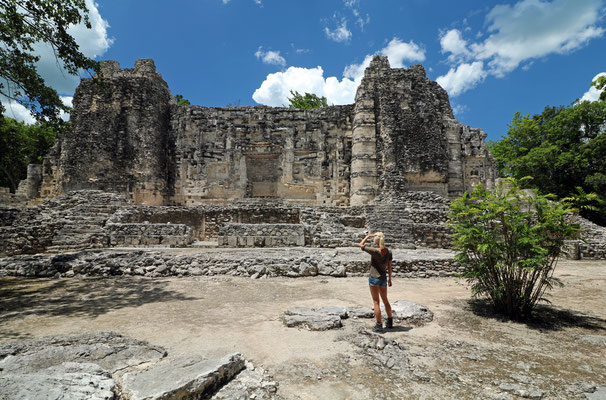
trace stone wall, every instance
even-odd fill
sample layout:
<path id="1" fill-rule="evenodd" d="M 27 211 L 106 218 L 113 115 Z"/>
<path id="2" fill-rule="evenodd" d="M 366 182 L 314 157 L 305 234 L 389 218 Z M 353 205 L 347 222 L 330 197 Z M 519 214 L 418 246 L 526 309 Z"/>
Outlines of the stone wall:
<path id="1" fill-rule="evenodd" d="M 71 254 L 51 255 L 24 255 L 7 258 L 0 258 L 0 276 L 48 277 L 99 276 L 145 276 L 149 277 L 170 276 L 229 275 L 257 278 L 282 276 L 287 277 L 328 276 L 338 277 L 351 276 L 364 276 L 368 274 L 369 264 L 368 255 L 354 247 L 346 250 L 348 257 L 341 257 L 331 250 L 293 251 L 283 253 L 254 251 L 251 255 L 251 250 L 227 253 L 223 251 L 196 255 L 182 255 L 150 251 L 133 251 L 127 252 L 105 251 L 90 251 Z M 451 254 L 443 254 L 418 258 L 401 256 L 396 252 L 393 264 L 393 277 L 421 278 L 451 276 L 461 272 L 461 267 L 453 259 Z"/>
<path id="2" fill-rule="evenodd" d="M 485 143 L 486 134 L 480 129 L 473 129 L 458 122 L 454 118 L 446 91 L 435 82 L 427 79 L 424 68 L 419 64 L 406 69 L 391 69 L 387 57 L 375 56 L 365 73 L 356 95 L 356 113 L 354 120 L 352 163 L 352 205 L 366 204 L 376 196 L 397 198 L 400 194 L 409 191 L 431 191 L 446 197 L 457 197 L 477 184 L 482 183 L 489 188 L 493 187 L 495 176 L 494 161 Z"/>
<path id="3" fill-rule="evenodd" d="M 109 237 L 109 247 L 118 247 L 122 246 L 131 247 L 146 247 L 155 246 L 178 247 L 185 247 L 193 242 L 193 231 L 191 227 L 183 224 L 156 224 L 144 223 L 114 224 L 110 223 L 106 225 L 105 229 Z"/>
<path id="4" fill-rule="evenodd" d="M 228 247 L 280 247 L 301 246 L 305 246 L 305 226 L 297 224 L 250 224 L 226 223 L 221 227 L 218 237 L 218 245 Z"/>
<path id="5" fill-rule="evenodd" d="M 33 207 L 20 209 L 18 213 L 11 209 L 0 209 L 0 220 L 7 222 L 0 227 L 0 254 L 12 255 L 17 254 L 31 254 L 49 251 L 66 251 L 109 246 L 109 238 L 104 228 L 107 221 L 120 207 L 128 203 L 122 195 L 97 191 L 75 191 L 68 194 L 44 201 L 41 205 Z"/>
<path id="6" fill-rule="evenodd" d="M 101 66 L 104 79 L 83 79 L 75 92 L 70 120 L 73 130 L 60 138 L 43 165 L 43 179 L 40 193 L 44 197 L 51 197 L 74 190 L 94 189 L 125 194 L 133 201 L 140 204 L 163 204 L 170 198 L 169 175 L 172 159 L 168 158 L 172 147 L 167 134 L 170 123 L 170 105 L 175 102 L 166 83 L 156 71 L 152 60 L 137 60 L 134 69 L 121 69 L 116 61 L 102 62 Z"/>
<path id="7" fill-rule="evenodd" d="M 422 66 L 413 66 L 408 69 L 391 69 L 386 57 L 376 56 L 366 71 L 353 105 L 335 106 L 312 110 L 267 107 L 263 106 L 218 108 L 177 105 L 152 60 L 137 60 L 134 69 L 121 69 L 116 61 L 101 62 L 103 78 L 83 79 L 74 96 L 74 109 L 71 115 L 73 131 L 62 137 L 44 162 L 40 178 L 32 171 L 32 180 L 28 184 L 28 197 L 38 190 L 43 199 L 70 191 L 88 188 L 125 194 L 134 204 L 193 206 L 211 204 L 228 204 L 237 199 L 278 199 L 315 206 L 353 206 L 370 204 L 376 197 L 396 198 L 406 191 L 430 190 L 445 197 L 456 196 L 482 182 L 491 188 L 494 177 L 494 162 L 487 150 L 483 131 L 463 126 L 454 119 L 446 92 L 436 83 L 428 79 Z"/>
<path id="8" fill-rule="evenodd" d="M 220 228 L 223 224 L 230 223 L 257 224 L 295 224 L 300 222 L 298 207 L 277 202 L 271 203 L 239 203 L 228 205 L 216 205 L 185 207 L 181 206 L 131 206 L 120 208 L 109 222 L 117 224 L 125 223 L 176 224 L 183 224 L 191 227 L 193 240 L 204 241 L 217 239 Z"/>
<path id="9" fill-rule="evenodd" d="M 225 108 L 207 108 L 196 106 L 174 106 L 171 121 L 175 152 L 174 157 L 174 193 L 172 200 L 175 204 L 192 205 L 222 202 L 246 198 L 278 198 L 294 200 L 300 203 L 344 205 L 349 204 L 349 168 L 351 149 L 351 106 L 336 106 L 312 110 L 297 110 L 285 108 L 255 107 Z"/>

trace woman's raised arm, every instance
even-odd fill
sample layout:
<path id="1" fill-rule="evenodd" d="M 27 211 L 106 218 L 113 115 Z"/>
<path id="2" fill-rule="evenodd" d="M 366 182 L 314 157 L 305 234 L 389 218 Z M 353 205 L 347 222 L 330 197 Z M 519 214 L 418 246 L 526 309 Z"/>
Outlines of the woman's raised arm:
<path id="1" fill-rule="evenodd" d="M 374 234 L 370 234 L 368 235 L 359 243 L 359 247 L 361 248 L 365 246 L 366 241 L 370 238 L 374 236 Z"/>

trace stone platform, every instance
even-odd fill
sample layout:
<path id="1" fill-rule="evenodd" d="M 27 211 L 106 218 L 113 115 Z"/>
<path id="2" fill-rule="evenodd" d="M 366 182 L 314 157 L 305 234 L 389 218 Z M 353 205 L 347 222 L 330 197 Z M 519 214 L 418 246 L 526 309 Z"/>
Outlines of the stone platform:
<path id="1" fill-rule="evenodd" d="M 156 248 L 152 249 L 124 248 L 101 249 L 54 255 L 50 254 L 21 255 L 10 257 L 0 258 L 0 276 L 51 277 L 96 276 L 146 276 L 150 277 L 173 276 L 229 275 L 255 278 L 285 276 L 290 277 L 316 276 L 320 275 L 338 277 L 367 275 L 371 258 L 357 247 L 348 247 L 331 249 L 319 248 L 290 247 L 254 249 L 240 248 L 202 248 Z M 451 276 L 460 272 L 460 267 L 454 260 L 454 252 L 442 249 L 393 249 L 393 275 L 399 277 L 424 278 L 428 277 Z"/>

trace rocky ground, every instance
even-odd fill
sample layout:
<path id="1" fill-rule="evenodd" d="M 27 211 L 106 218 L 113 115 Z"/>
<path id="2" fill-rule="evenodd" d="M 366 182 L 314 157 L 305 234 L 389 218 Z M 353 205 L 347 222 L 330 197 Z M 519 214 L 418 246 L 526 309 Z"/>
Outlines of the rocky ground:
<path id="1" fill-rule="evenodd" d="M 303 326 L 287 327 L 284 321 L 288 311 L 329 306 L 360 309 L 371 305 L 366 280 L 362 277 L 335 278 L 327 277 L 254 279 L 231 276 L 208 276 L 157 278 L 135 277 L 28 279 L 7 277 L 0 279 L 0 344 L 4 348 L 50 335 L 67 334 L 85 334 L 112 331 L 166 350 L 168 361 L 196 357 L 200 360 L 218 359 L 239 352 L 248 366 L 215 394 L 216 398 L 348 399 L 519 399 L 606 399 L 606 262 L 562 262 L 555 273 L 566 285 L 551 292 L 552 305 L 541 305 L 535 318 L 527 322 L 511 322 L 492 315 L 486 304 L 480 301 L 469 301 L 469 289 L 455 278 L 396 279 L 388 294 L 393 302 L 406 299 L 422 304 L 433 313 L 433 320 L 399 322 L 394 330 L 378 335 L 369 331 L 373 321 L 361 313 L 340 317 L 341 328 L 310 332 Z M 0 380 L 9 372 L 0 370 Z"/>

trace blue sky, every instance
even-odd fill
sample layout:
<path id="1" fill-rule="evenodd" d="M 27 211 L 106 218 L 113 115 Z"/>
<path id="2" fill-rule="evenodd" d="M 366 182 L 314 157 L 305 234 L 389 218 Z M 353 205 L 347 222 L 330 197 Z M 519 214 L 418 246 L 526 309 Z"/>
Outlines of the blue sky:
<path id="1" fill-rule="evenodd" d="M 387 55 L 393 68 L 423 63 L 430 79 L 437 80 L 449 93 L 456 118 L 463 123 L 486 130 L 489 139 L 497 140 L 505 134 L 515 112 L 540 113 L 546 105 L 568 105 L 588 92 L 591 79 L 606 71 L 605 5 L 603 0 L 536 0 L 502 1 L 442 0 L 180 0 L 172 2 L 149 0 L 106 1 L 89 2 L 94 28 L 93 32 L 74 31 L 79 43 L 90 57 L 118 60 L 123 67 L 132 67 L 137 58 L 152 58 L 173 93 L 182 95 L 196 105 L 224 107 L 229 104 L 252 105 L 261 104 L 282 105 L 290 89 L 316 92 L 335 104 L 351 103 L 364 67 L 374 53 Z M 77 81 L 56 73 L 57 67 L 47 55 L 41 71 L 69 102 Z"/>

